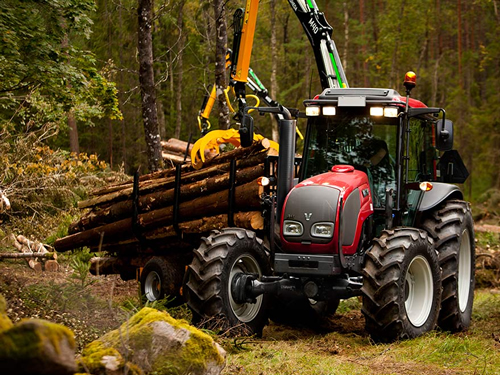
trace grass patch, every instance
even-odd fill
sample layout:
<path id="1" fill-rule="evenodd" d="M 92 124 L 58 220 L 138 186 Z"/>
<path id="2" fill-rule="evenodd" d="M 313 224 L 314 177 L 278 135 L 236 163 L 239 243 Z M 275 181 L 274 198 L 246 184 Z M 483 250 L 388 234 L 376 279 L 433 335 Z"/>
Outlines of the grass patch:
<path id="1" fill-rule="evenodd" d="M 477 232 L 475 233 L 476 245 L 480 248 L 496 248 L 496 249 L 500 248 L 500 235 L 499 233 L 489 232 Z"/>
<path id="2" fill-rule="evenodd" d="M 317 333 L 275 325 L 267 326 L 261 339 L 254 338 L 245 341 L 244 350 L 228 350 L 228 362 L 223 374 L 246 374 L 279 375 L 298 374 L 304 375 L 411 374 L 425 375 L 466 374 L 478 374 L 491 375 L 500 373 L 500 295 L 484 290 L 478 290 L 476 296 L 471 329 L 467 332 L 452 334 L 438 331 L 434 331 L 416 339 L 387 344 L 373 344 L 368 336 L 339 332 Z M 341 302 L 336 315 L 351 317 L 353 310 L 359 310 L 360 302 L 356 299 L 349 299 Z M 232 343 L 225 341 L 225 348 Z M 362 315 L 358 315 L 358 319 L 362 319 Z M 289 339 L 285 340 L 285 332 Z"/>
<path id="3" fill-rule="evenodd" d="M 349 312 L 350 311 L 354 310 L 358 311 L 361 310 L 362 303 L 360 299 L 356 297 L 353 297 L 353 298 L 342 300 L 340 302 L 336 312 L 338 314 L 345 314 Z"/>

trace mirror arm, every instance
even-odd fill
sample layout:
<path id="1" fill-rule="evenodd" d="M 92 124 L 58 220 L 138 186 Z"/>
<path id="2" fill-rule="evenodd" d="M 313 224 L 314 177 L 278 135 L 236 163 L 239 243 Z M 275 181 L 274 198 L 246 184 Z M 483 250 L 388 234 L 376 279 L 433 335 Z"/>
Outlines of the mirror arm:
<path id="1" fill-rule="evenodd" d="M 442 131 L 446 130 L 445 129 L 446 111 L 445 113 L 445 111 L 442 107 L 440 110 L 441 111 L 443 115 L 442 120 Z"/>

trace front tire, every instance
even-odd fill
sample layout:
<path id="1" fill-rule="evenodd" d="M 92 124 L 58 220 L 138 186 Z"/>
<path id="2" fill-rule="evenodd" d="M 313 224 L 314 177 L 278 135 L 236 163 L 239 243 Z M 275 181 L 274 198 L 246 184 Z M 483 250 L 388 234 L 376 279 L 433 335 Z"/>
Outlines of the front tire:
<path id="1" fill-rule="evenodd" d="M 193 313 L 194 320 L 201 323 L 208 321 L 208 327 L 221 329 L 225 331 L 232 329 L 233 333 L 261 334 L 263 328 L 268 322 L 267 312 L 268 304 L 268 299 L 266 295 L 257 296 L 255 303 L 237 303 L 232 295 L 231 288 L 232 283 L 238 273 L 257 274 L 259 279 L 264 275 L 270 275 L 269 260 L 262 242 L 254 232 L 237 228 L 229 228 L 221 231 L 212 233 L 208 238 L 203 238 L 201 246 L 194 251 L 194 258 L 187 271 L 187 279 L 183 289 L 186 300 Z"/>
<path id="2" fill-rule="evenodd" d="M 385 342 L 391 342 L 400 339 L 414 338 L 434 329 L 437 323 L 441 299 L 441 273 L 436 252 L 431 240 L 424 231 L 411 228 L 398 228 L 391 230 L 385 230 L 379 238 L 374 240 L 373 247 L 367 252 L 363 272 L 363 304 L 362 311 L 365 317 L 366 329 L 374 341 Z"/>
<path id="3" fill-rule="evenodd" d="M 470 327 L 473 303 L 475 280 L 475 244 L 472 214 L 468 203 L 460 200 L 454 200 L 445 202 L 425 217 L 422 226 L 434 240 L 442 272 L 442 282 L 443 292 L 441 308 L 438 324 L 444 330 L 454 332 L 463 331 Z"/>

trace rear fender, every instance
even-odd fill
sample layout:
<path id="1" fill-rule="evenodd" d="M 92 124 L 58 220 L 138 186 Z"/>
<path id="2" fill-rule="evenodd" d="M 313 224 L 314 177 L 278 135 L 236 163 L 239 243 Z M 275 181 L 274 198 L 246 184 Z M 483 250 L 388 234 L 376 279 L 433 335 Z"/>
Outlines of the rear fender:
<path id="1" fill-rule="evenodd" d="M 433 187 L 432 190 L 425 192 L 421 202 L 418 208 L 418 211 L 421 212 L 427 211 L 435 207 L 445 200 L 450 199 L 458 199 L 463 200 L 463 194 L 457 186 L 451 184 L 434 182 L 432 183 Z"/>

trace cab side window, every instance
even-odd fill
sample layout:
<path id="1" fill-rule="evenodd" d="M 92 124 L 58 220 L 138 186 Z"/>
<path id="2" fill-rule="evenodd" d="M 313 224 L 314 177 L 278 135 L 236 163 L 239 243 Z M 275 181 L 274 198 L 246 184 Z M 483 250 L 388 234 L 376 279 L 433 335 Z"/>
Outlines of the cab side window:
<path id="1" fill-rule="evenodd" d="M 434 146 L 434 126 L 432 122 L 412 118 L 410 121 L 410 135 L 409 144 L 410 148 L 409 161 L 409 181 L 432 181 L 434 180 L 437 157 L 437 152 Z"/>

